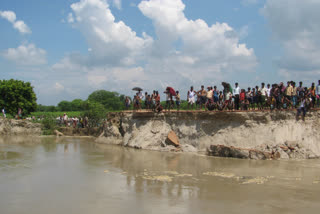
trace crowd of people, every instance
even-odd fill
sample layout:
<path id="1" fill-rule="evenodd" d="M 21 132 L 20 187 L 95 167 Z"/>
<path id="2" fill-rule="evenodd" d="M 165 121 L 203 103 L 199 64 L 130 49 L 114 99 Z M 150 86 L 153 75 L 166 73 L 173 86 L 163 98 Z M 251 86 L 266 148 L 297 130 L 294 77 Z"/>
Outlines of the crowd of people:
<path id="1" fill-rule="evenodd" d="M 169 86 L 165 92 L 166 96 L 166 103 L 164 107 L 161 105 L 159 92 L 154 90 L 152 94 L 148 94 L 146 91 L 144 95 L 139 90 L 133 98 L 133 109 L 136 110 L 141 110 L 142 108 L 142 104 L 144 101 L 144 105 L 145 109 L 150 110 L 157 112 L 161 112 L 162 110 L 166 110 L 170 111 L 172 109 L 176 106 L 177 110 L 180 110 L 180 96 L 179 91 L 173 91 L 175 92 L 170 91 Z M 131 106 L 131 99 L 128 97 L 126 97 L 125 102 L 126 109 L 129 110 Z M 175 97 L 175 101 L 174 103 L 174 98 L 172 97 Z"/>
<path id="2" fill-rule="evenodd" d="M 240 87 L 238 83 L 232 88 L 230 84 L 222 82 L 223 90 L 218 90 L 217 86 L 210 86 L 206 88 L 202 85 L 200 90 L 195 90 L 191 85 L 190 89 L 187 93 L 187 100 L 188 104 L 187 109 L 194 109 L 201 110 L 203 109 L 208 110 L 229 111 L 240 110 L 244 111 L 253 110 L 264 110 L 297 109 L 297 116 L 303 113 L 302 118 L 306 113 L 306 111 L 312 108 L 319 107 L 320 101 L 320 79 L 317 86 L 313 82 L 310 87 L 305 87 L 301 81 L 298 85 L 293 81 L 288 81 L 286 85 L 282 82 L 278 84 L 269 84 L 261 83 L 261 86 L 250 87 L 246 89 Z M 141 90 L 137 92 L 132 101 L 134 110 L 141 110 L 143 101 L 145 108 L 158 112 L 164 110 L 169 111 L 176 106 L 177 110 L 180 110 L 180 106 L 181 100 L 179 91 L 172 91 L 172 87 L 168 87 L 164 92 L 166 97 L 166 103 L 164 107 L 161 105 L 159 91 L 153 91 L 152 95 L 145 92 L 144 96 Z M 131 99 L 126 96 L 125 105 L 128 110 L 131 106 Z"/>
<path id="3" fill-rule="evenodd" d="M 88 126 L 88 117 L 84 117 L 84 118 L 79 117 L 79 118 L 75 116 L 76 117 L 71 117 L 69 118 L 65 112 L 64 115 L 56 118 L 58 125 L 67 127 L 80 128 L 84 128 Z"/>
<path id="4" fill-rule="evenodd" d="M 16 116 L 15 114 L 15 119 L 22 119 L 22 114 L 23 110 L 20 108 L 19 107 Z M 3 118 L 7 118 L 6 111 L 4 107 L 1 109 L 2 116 Z"/>

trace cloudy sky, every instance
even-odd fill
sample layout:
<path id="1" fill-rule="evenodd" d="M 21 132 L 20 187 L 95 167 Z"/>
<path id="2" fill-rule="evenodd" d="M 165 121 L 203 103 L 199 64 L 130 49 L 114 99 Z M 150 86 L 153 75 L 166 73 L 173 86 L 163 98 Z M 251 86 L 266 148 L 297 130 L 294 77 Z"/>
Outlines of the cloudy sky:
<path id="1" fill-rule="evenodd" d="M 21 79 L 33 83 L 40 104 L 56 104 L 62 100 L 85 99 L 93 90 L 104 89 L 132 95 L 131 87 L 139 86 L 149 91 L 155 89 L 161 91 L 167 86 L 171 86 L 185 94 L 191 85 L 198 89 L 203 84 L 207 86 L 220 85 L 221 81 L 238 82 L 242 87 L 253 86 L 262 82 L 270 83 L 291 80 L 303 80 L 307 85 L 318 80 L 320 72 L 320 0 L 144 0 L 30 0 L 26 1 L 16 0 L 0 0 L 0 79 Z"/>

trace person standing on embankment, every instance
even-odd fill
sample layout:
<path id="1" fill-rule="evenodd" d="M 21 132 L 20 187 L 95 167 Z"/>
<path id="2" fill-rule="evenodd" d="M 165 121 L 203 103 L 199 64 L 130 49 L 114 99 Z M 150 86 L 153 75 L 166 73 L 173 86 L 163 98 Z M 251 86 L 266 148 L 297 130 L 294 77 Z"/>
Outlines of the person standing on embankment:
<path id="1" fill-rule="evenodd" d="M 239 88 L 237 81 L 235 84 L 235 88 L 233 90 L 234 102 L 236 111 L 237 110 L 239 110 L 240 96 L 240 86 Z"/>
<path id="2" fill-rule="evenodd" d="M 320 106 L 320 80 L 318 80 L 318 84 L 316 88 L 317 103 L 317 108 L 319 108 Z"/>
<path id="3" fill-rule="evenodd" d="M 307 95 L 305 95 L 305 96 L 301 98 L 299 108 L 297 110 L 296 120 L 298 121 L 301 113 L 302 113 L 302 120 L 305 121 L 305 118 L 307 110 L 307 99 L 309 99 Z"/>
<path id="4" fill-rule="evenodd" d="M 3 117 L 6 118 L 5 108 L 3 108 L 2 111 Z"/>

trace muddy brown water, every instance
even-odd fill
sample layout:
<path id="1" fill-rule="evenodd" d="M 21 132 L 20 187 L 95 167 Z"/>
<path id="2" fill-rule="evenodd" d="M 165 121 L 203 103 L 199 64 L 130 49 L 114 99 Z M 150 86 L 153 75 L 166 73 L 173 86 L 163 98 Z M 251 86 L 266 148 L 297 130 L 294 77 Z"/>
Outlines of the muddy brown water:
<path id="1" fill-rule="evenodd" d="M 95 144 L 92 139 L 84 138 L 61 138 L 57 140 L 53 138 L 0 138 L 0 214 L 29 214 L 74 213 L 79 214 L 96 213 L 123 213 L 127 214 L 160 213 L 309 213 L 319 213 L 320 207 L 320 160 L 260 161 L 217 158 L 196 154 L 169 153 L 138 150 L 116 146 L 102 145 Z"/>

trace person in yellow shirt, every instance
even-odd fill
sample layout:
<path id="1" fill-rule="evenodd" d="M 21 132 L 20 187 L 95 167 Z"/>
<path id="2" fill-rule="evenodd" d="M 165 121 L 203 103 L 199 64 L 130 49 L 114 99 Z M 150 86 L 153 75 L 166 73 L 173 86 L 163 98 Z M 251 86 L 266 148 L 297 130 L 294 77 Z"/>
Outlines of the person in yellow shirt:
<path id="1" fill-rule="evenodd" d="M 291 101 L 292 91 L 293 93 L 293 88 L 291 82 L 287 82 L 287 86 L 286 89 L 285 94 L 289 100 L 289 97 Z"/>
<path id="2" fill-rule="evenodd" d="M 206 96 L 207 100 L 206 98 L 205 110 L 207 110 L 208 105 L 213 103 L 213 88 L 211 87 L 207 87 L 207 92 Z"/>
<path id="3" fill-rule="evenodd" d="M 312 83 L 311 87 L 308 89 L 309 93 L 308 93 L 311 97 L 312 98 L 311 107 L 313 108 L 315 106 L 316 98 L 316 92 L 315 83 Z"/>

